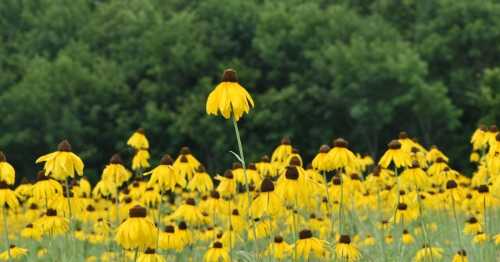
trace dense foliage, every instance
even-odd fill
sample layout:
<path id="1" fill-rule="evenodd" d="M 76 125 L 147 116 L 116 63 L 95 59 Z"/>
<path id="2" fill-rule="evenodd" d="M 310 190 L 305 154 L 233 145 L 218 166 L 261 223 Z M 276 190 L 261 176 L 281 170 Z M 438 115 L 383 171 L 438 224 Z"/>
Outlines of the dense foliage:
<path id="1" fill-rule="evenodd" d="M 86 163 L 88 175 L 102 169 L 105 160 L 116 152 L 126 153 L 124 142 L 137 127 L 144 127 L 152 143 L 152 157 L 158 159 L 164 152 L 175 153 L 186 143 L 213 171 L 220 171 L 234 160 L 227 151 L 236 149 L 229 121 L 207 116 L 204 111 L 206 97 L 218 81 L 223 68 L 235 68 L 239 73 L 240 80 L 256 100 L 256 108 L 241 123 L 243 140 L 251 160 L 256 161 L 265 152 L 269 152 L 285 134 L 309 161 L 316 148 L 338 136 L 351 140 L 353 149 L 378 157 L 389 141 L 403 129 L 427 146 L 436 144 L 448 152 L 455 167 L 465 170 L 469 163 L 452 160 L 467 159 L 466 137 L 481 123 L 490 124 L 500 121 L 500 68 L 497 62 L 500 52 L 500 3 L 494 0 L 344 1 L 333 1 L 191 0 L 1 0 L 0 5 L 0 148 L 6 152 L 21 176 L 33 176 L 35 170 L 34 157 L 53 150 L 60 140 L 67 138 Z"/>

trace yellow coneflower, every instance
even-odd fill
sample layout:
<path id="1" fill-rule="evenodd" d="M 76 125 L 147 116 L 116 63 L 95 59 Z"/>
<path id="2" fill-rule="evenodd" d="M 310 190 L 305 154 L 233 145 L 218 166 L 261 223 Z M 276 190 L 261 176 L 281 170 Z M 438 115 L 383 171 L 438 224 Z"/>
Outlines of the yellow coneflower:
<path id="1" fill-rule="evenodd" d="M 85 198 L 90 196 L 91 194 L 91 185 L 87 178 L 84 175 L 80 180 L 76 181 L 74 186 L 73 187 L 72 191 L 76 196 Z"/>
<path id="2" fill-rule="evenodd" d="M 198 159 L 196 159 L 191 152 L 191 150 L 186 146 L 185 146 L 181 148 L 179 156 L 178 156 L 173 165 L 176 169 L 181 162 L 181 159 L 185 158 L 187 160 L 187 164 L 193 169 L 197 169 L 201 164 Z"/>
<path id="3" fill-rule="evenodd" d="M 160 233 L 159 238 L 159 243 L 158 241 L 159 246 L 161 249 L 172 250 L 180 251 L 183 247 L 183 243 L 179 238 L 179 236 L 175 234 L 176 231 L 174 226 L 172 225 L 169 225 L 165 226 L 164 231 Z"/>
<path id="4" fill-rule="evenodd" d="M 27 249 L 18 247 L 14 245 L 10 245 L 9 249 L 1 253 L 0 254 L 0 260 L 5 261 L 10 261 L 13 259 L 18 259 L 26 256 L 28 252 L 28 250 Z"/>
<path id="5" fill-rule="evenodd" d="M 496 245 L 500 245 L 500 233 L 494 236 L 495 242 Z"/>
<path id="6" fill-rule="evenodd" d="M 255 234 L 254 236 L 253 226 L 251 225 L 249 226 L 248 231 L 248 239 L 253 240 L 254 240 L 256 235 L 256 239 L 260 239 L 271 236 L 271 235 L 273 231 L 277 226 L 275 220 L 271 219 L 266 219 L 256 218 L 252 220 L 255 224 Z"/>
<path id="7" fill-rule="evenodd" d="M 49 208 L 44 216 L 40 218 L 33 223 L 35 227 L 40 228 L 44 234 L 51 236 L 55 236 L 65 234 L 69 229 L 69 220 L 64 217 L 59 216 L 56 210 Z"/>
<path id="8" fill-rule="evenodd" d="M 5 181 L 1 181 L 0 184 L 0 209 L 4 208 L 5 207 L 13 208 L 13 209 L 18 207 L 19 206 L 19 202 L 14 191 L 9 188 L 9 186 Z"/>
<path id="9" fill-rule="evenodd" d="M 322 145 L 319 150 L 319 152 L 312 161 L 312 167 L 317 170 L 322 171 L 328 171 L 330 166 L 328 155 L 329 150 L 330 152 L 330 147 L 327 145 Z"/>
<path id="10" fill-rule="evenodd" d="M 204 223 L 204 218 L 200 210 L 196 205 L 196 201 L 192 198 L 188 198 L 185 202 L 186 203 L 181 205 L 174 211 L 175 212 L 168 217 L 171 219 L 181 219 L 185 221 L 191 225 L 199 225 Z"/>
<path id="11" fill-rule="evenodd" d="M 496 141 L 496 136 L 498 133 L 498 129 L 496 125 L 491 125 L 488 129 L 486 136 L 487 142 L 490 147 L 493 147 L 495 145 Z"/>
<path id="12" fill-rule="evenodd" d="M 329 171 L 348 167 L 351 168 L 357 168 L 357 161 L 355 154 L 347 148 L 349 144 L 344 138 L 338 138 L 333 141 L 333 146 L 328 153 L 328 161 L 330 165 L 329 167 Z"/>
<path id="13" fill-rule="evenodd" d="M 489 239 L 488 235 L 484 232 L 477 232 L 472 241 L 475 244 L 481 245 L 485 243 L 485 242 L 489 240 Z"/>
<path id="14" fill-rule="evenodd" d="M 462 249 L 463 250 L 459 250 L 454 256 L 453 255 L 452 262 L 468 262 L 468 259 L 466 251 Z"/>
<path id="15" fill-rule="evenodd" d="M 418 250 L 414 258 L 415 262 L 427 261 L 431 259 L 438 260 L 442 258 L 443 250 L 443 249 L 426 245 L 425 245 L 420 249 Z"/>
<path id="16" fill-rule="evenodd" d="M 421 191 L 427 189 L 430 185 L 430 180 L 425 171 L 421 169 L 418 161 L 413 161 L 411 166 L 403 171 L 400 176 L 400 188 L 408 190 L 412 190 L 417 189 Z"/>
<path id="17" fill-rule="evenodd" d="M 279 236 L 275 236 L 274 241 L 268 245 L 268 246 L 264 253 L 267 257 L 268 256 L 272 257 L 278 260 L 283 260 L 287 258 L 291 255 L 293 251 L 293 247 L 285 241 L 284 241 L 283 237 Z"/>
<path id="18" fill-rule="evenodd" d="M 438 149 L 436 145 L 433 145 L 427 154 L 427 156 L 426 157 L 428 162 L 437 162 L 435 161 L 439 158 L 441 158 L 445 161 L 443 162 L 448 162 L 449 160 L 447 156 L 442 152 Z"/>
<path id="19" fill-rule="evenodd" d="M 409 231 L 405 229 L 403 230 L 402 239 L 402 243 L 406 245 L 410 245 L 414 243 L 415 241 L 413 237 L 409 232 Z"/>
<path id="20" fill-rule="evenodd" d="M 193 177 L 189 182 L 187 186 L 188 190 L 193 191 L 197 191 L 203 194 L 212 191 L 214 187 L 212 180 L 209 175 L 205 170 L 204 166 L 200 164 L 196 170 L 196 171 Z"/>
<path id="21" fill-rule="evenodd" d="M 302 258 L 307 261 L 310 257 L 314 257 L 319 258 L 324 257 L 326 253 L 325 246 L 325 241 L 317 238 L 313 237 L 312 232 L 306 229 L 299 232 L 299 238 L 295 244 L 296 252 L 297 256 Z"/>
<path id="22" fill-rule="evenodd" d="M 0 153 L 0 182 L 4 182 L 8 184 L 9 185 L 13 185 L 15 181 L 15 170 L 12 166 L 12 165 L 8 163 L 5 155 L 1 150 Z"/>
<path id="23" fill-rule="evenodd" d="M 145 135 L 145 130 L 142 128 L 140 128 L 136 130 L 129 139 L 128 138 L 127 144 L 135 149 L 149 149 L 149 144 L 148 140 Z"/>
<path id="24" fill-rule="evenodd" d="M 118 244 L 127 249 L 133 249 L 138 248 L 142 249 L 155 247 L 157 238 L 157 229 L 152 221 L 146 217 L 147 212 L 146 208 L 140 206 L 136 206 L 131 208 L 129 212 L 129 216 L 117 229 L 115 239 Z"/>
<path id="25" fill-rule="evenodd" d="M 41 239 L 43 233 L 41 229 L 37 227 L 33 227 L 35 226 L 31 223 L 27 225 L 26 226 L 21 232 L 21 237 L 29 239 L 32 239 L 37 241 Z"/>
<path id="26" fill-rule="evenodd" d="M 261 176 L 262 177 L 274 177 L 278 174 L 274 165 L 274 164 L 271 163 L 269 158 L 267 155 L 263 155 L 265 156 L 262 156 L 260 162 L 259 161 L 256 165 L 257 170 Z"/>
<path id="27" fill-rule="evenodd" d="M 58 146 L 58 151 L 44 155 L 38 158 L 35 162 L 40 163 L 45 162 L 44 167 L 46 174 L 58 180 L 64 181 L 69 177 L 74 177 L 75 173 L 79 175 L 83 175 L 84 164 L 82 160 L 75 154 L 72 151 L 71 145 L 67 140 L 63 140 Z"/>
<path id="28" fill-rule="evenodd" d="M 487 144 L 488 140 L 487 133 L 488 129 L 483 125 L 480 126 L 480 127 L 475 130 L 470 140 L 470 142 L 473 146 L 474 151 L 475 150 L 478 150 L 482 148 Z"/>
<path id="29" fill-rule="evenodd" d="M 276 216 L 282 212 L 283 205 L 282 201 L 274 189 L 275 189 L 274 185 L 271 179 L 265 178 L 262 182 L 260 188 L 260 194 L 252 201 L 250 211 L 251 209 L 251 214 L 255 217 L 261 217 L 265 215 Z"/>
<path id="30" fill-rule="evenodd" d="M 119 154 L 114 154 L 111 158 L 108 165 L 103 170 L 101 179 L 113 182 L 118 187 L 122 185 L 122 184 L 130 179 L 132 175 L 132 173 L 124 167 L 123 162 Z"/>
<path id="31" fill-rule="evenodd" d="M 132 160 L 132 168 L 133 170 L 137 170 L 146 168 L 150 167 L 149 160 L 150 156 L 149 152 L 145 149 L 138 149 Z"/>
<path id="32" fill-rule="evenodd" d="M 159 254 L 156 253 L 155 249 L 148 248 L 142 253 L 138 256 L 137 261 L 138 262 L 164 262 L 166 261 L 164 257 Z"/>
<path id="33" fill-rule="evenodd" d="M 376 244 L 376 240 L 375 239 L 372 235 L 367 235 L 363 242 L 361 243 L 365 246 L 372 246 Z"/>
<path id="34" fill-rule="evenodd" d="M 29 198 L 33 195 L 32 190 L 33 190 L 33 186 L 31 182 L 30 182 L 25 178 L 23 178 L 20 185 L 17 187 L 16 187 L 14 191 L 19 200 L 23 201 Z"/>
<path id="35" fill-rule="evenodd" d="M 401 202 L 397 205 L 396 215 L 392 218 L 395 219 L 394 223 L 405 223 L 407 224 L 417 219 L 418 217 L 418 210 L 417 208 L 412 206 L 408 206 L 408 204 Z"/>
<path id="36" fill-rule="evenodd" d="M 336 245 L 335 246 L 335 250 L 336 256 L 347 262 L 356 261 L 360 259 L 361 255 L 359 249 L 352 244 L 350 236 L 346 235 L 341 235 Z"/>
<path id="37" fill-rule="evenodd" d="M 215 89 L 209 94 L 206 105 L 206 112 L 210 115 L 221 115 L 227 119 L 234 117 L 237 122 L 243 114 L 249 112 L 254 106 L 254 102 L 252 98 L 245 88 L 240 85 L 237 78 L 236 71 L 232 69 L 226 69 L 223 74 L 221 83 L 215 87 Z"/>
<path id="38" fill-rule="evenodd" d="M 470 217 L 466 222 L 466 224 L 463 231 L 464 231 L 464 234 L 473 235 L 474 235 L 482 231 L 482 227 L 478 220 L 474 217 Z"/>
<path id="39" fill-rule="evenodd" d="M 219 185 L 218 185 L 216 190 L 223 196 L 230 196 L 235 195 L 237 189 L 237 185 L 233 174 L 231 170 L 226 170 L 226 171 L 223 176 L 216 176 L 215 179 L 220 181 Z"/>
<path id="40" fill-rule="evenodd" d="M 480 159 L 480 156 L 478 152 L 476 151 L 475 151 L 470 154 L 470 158 L 469 159 L 471 163 L 478 163 Z"/>
<path id="41" fill-rule="evenodd" d="M 173 167 L 173 161 L 169 154 L 165 154 L 162 158 L 159 165 L 151 171 L 144 173 L 144 175 L 152 175 L 148 183 L 148 187 L 154 186 L 158 186 L 162 190 L 174 190 L 176 185 L 178 185 L 184 188 L 186 185 L 186 181 L 185 177 L 175 171 Z"/>
<path id="42" fill-rule="evenodd" d="M 206 262 L 230 262 L 231 260 L 230 255 L 229 257 L 229 252 L 224 248 L 222 243 L 218 241 L 217 241 L 212 244 L 212 247 L 208 249 L 204 256 L 203 261 Z"/>
<path id="43" fill-rule="evenodd" d="M 401 143 L 397 140 L 392 140 L 388 145 L 388 149 L 384 154 L 380 160 L 379 165 L 385 168 L 388 168 L 391 163 L 395 163 L 394 164 L 396 168 L 411 166 L 411 159 L 409 153 L 403 150 L 402 149 Z"/>

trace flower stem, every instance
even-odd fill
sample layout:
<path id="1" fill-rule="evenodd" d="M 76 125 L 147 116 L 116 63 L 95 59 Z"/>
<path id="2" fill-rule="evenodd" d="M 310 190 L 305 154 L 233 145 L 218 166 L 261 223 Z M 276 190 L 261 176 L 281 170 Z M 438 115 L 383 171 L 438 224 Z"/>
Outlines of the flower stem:
<path id="1" fill-rule="evenodd" d="M 459 240 L 460 248 L 464 249 L 465 248 L 462 241 L 460 228 L 459 225 L 456 212 L 456 208 L 455 199 L 453 193 L 453 192 L 450 193 L 452 204 L 452 209 L 455 222 L 456 229 L 458 240 Z"/>
<path id="2" fill-rule="evenodd" d="M 10 246 L 9 240 L 8 235 L 9 237 L 8 228 L 7 214 L 8 215 L 6 208 L 5 210 L 5 207 L 2 207 L 4 232 L 5 244 L 6 242 L 7 249 L 6 247 L 8 254 L 8 261 L 11 261 Z"/>
<path id="3" fill-rule="evenodd" d="M 247 191 L 248 204 L 248 208 L 247 213 L 253 228 L 254 240 L 254 247 L 255 257 L 257 260 L 258 256 L 258 250 L 259 250 L 258 246 L 255 222 L 251 215 L 250 204 L 251 206 L 252 199 L 249 186 L 247 173 L 246 170 L 246 166 L 245 161 L 242 144 L 240 136 L 239 131 L 238 125 L 235 117 L 233 115 L 232 120 L 238 145 L 240 161 L 242 165 L 245 182 L 246 191 Z"/>
<path id="4" fill-rule="evenodd" d="M 338 173 L 340 181 L 340 192 L 339 211 L 339 230 L 338 234 L 342 234 L 342 230 L 343 224 L 342 226 L 343 220 L 343 207 L 344 189 L 344 182 L 342 178 L 342 174 L 340 173 Z"/>

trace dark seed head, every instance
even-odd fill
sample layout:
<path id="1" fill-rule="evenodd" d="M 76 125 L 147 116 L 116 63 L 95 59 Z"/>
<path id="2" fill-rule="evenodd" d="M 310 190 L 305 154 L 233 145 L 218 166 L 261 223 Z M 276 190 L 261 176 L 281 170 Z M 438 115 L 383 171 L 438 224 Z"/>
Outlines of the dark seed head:
<path id="1" fill-rule="evenodd" d="M 271 179 L 267 178 L 266 178 L 262 181 L 261 186 L 261 192 L 271 192 L 275 190 L 274 185 Z"/>
<path id="2" fill-rule="evenodd" d="M 236 82 L 237 84 L 238 80 L 237 75 L 235 70 L 233 69 L 225 69 L 222 78 L 221 82 Z"/>
<path id="3" fill-rule="evenodd" d="M 161 166 L 162 165 L 172 165 L 174 162 L 172 158 L 169 154 L 164 154 L 160 161 Z"/>
<path id="4" fill-rule="evenodd" d="M 33 224 L 30 223 L 26 225 L 26 228 L 33 228 Z"/>
<path id="5" fill-rule="evenodd" d="M 185 221 L 181 221 L 178 226 L 179 230 L 185 230 L 187 229 L 187 225 Z"/>
<path id="6" fill-rule="evenodd" d="M 9 188 L 8 184 L 4 181 L 0 181 L 0 189 L 8 189 Z"/>
<path id="7" fill-rule="evenodd" d="M 334 147 L 345 148 L 349 147 L 348 146 L 348 141 L 342 138 L 339 138 L 335 139 L 333 143 L 334 145 Z"/>
<path id="8" fill-rule="evenodd" d="M 216 199 L 220 199 L 220 195 L 219 192 L 214 190 L 215 191 L 212 191 L 210 195 L 212 197 L 210 198 Z"/>
<path id="9" fill-rule="evenodd" d="M 71 152 L 72 150 L 71 144 L 67 141 L 69 140 L 64 140 L 60 142 L 58 146 L 58 151 L 65 152 Z"/>
<path id="10" fill-rule="evenodd" d="M 205 167 L 201 164 L 197 167 L 196 172 L 201 173 L 205 173 L 206 171 Z"/>
<path id="11" fill-rule="evenodd" d="M 334 185 L 341 185 L 342 183 L 341 178 L 337 176 L 334 176 L 332 179 L 333 186 Z"/>
<path id="12" fill-rule="evenodd" d="M 145 129 L 143 128 L 138 128 L 136 131 L 137 133 L 142 134 L 144 135 L 145 133 Z"/>
<path id="13" fill-rule="evenodd" d="M 420 166 L 419 162 L 417 160 L 413 160 L 412 163 L 411 168 L 414 169 L 421 167 Z"/>
<path id="14" fill-rule="evenodd" d="M 223 244 L 221 242 L 218 241 L 214 242 L 213 247 L 214 248 L 219 248 L 217 249 L 223 248 Z"/>
<path id="15" fill-rule="evenodd" d="M 474 224 L 479 222 L 478 221 L 475 217 L 471 217 L 466 221 L 470 224 Z"/>
<path id="16" fill-rule="evenodd" d="M 195 200 L 192 198 L 188 198 L 185 203 L 188 205 L 195 206 L 196 204 Z"/>
<path id="17" fill-rule="evenodd" d="M 408 138 L 408 134 L 407 133 L 403 131 L 404 132 L 400 132 L 399 135 L 399 139 L 404 139 Z"/>
<path id="18" fill-rule="evenodd" d="M 481 193 L 488 193 L 489 191 L 488 185 L 482 184 L 484 185 L 480 185 L 478 188 L 478 192 Z"/>
<path id="19" fill-rule="evenodd" d="M 95 207 L 91 205 L 89 205 L 86 207 L 86 211 L 88 212 L 92 212 L 96 211 Z"/>
<path id="20" fill-rule="evenodd" d="M 446 188 L 449 189 L 453 189 L 457 188 L 458 185 L 457 184 L 455 181 L 456 180 L 448 180 L 446 184 Z"/>
<path id="21" fill-rule="evenodd" d="M 498 129 L 496 125 L 491 125 L 489 128 L 489 132 L 495 133 L 498 132 Z"/>
<path id="22" fill-rule="evenodd" d="M 147 213 L 147 209 L 141 206 L 137 205 L 129 210 L 129 217 L 139 218 L 143 217 L 142 218 L 146 217 Z"/>
<path id="23" fill-rule="evenodd" d="M 180 162 L 183 163 L 188 163 L 188 159 L 187 159 L 186 155 L 181 155 L 180 158 Z"/>
<path id="24" fill-rule="evenodd" d="M 289 164 L 291 166 L 301 166 L 301 164 L 302 164 L 300 159 L 296 156 L 294 156 L 290 159 Z"/>
<path id="25" fill-rule="evenodd" d="M 327 145 L 322 145 L 319 150 L 320 153 L 328 153 L 330 149 L 331 148 Z"/>
<path id="26" fill-rule="evenodd" d="M 436 159 L 436 163 L 445 163 L 447 162 L 443 159 L 445 158 L 439 157 Z"/>
<path id="27" fill-rule="evenodd" d="M 237 216 L 239 216 L 239 212 L 238 209 L 233 209 L 232 211 L 232 215 Z"/>
<path id="28" fill-rule="evenodd" d="M 275 236 L 274 241 L 276 243 L 282 243 L 283 241 L 283 237 L 279 236 Z"/>
<path id="29" fill-rule="evenodd" d="M 234 176 L 231 170 L 226 170 L 224 174 L 224 177 L 228 179 L 233 179 L 234 177 Z"/>
<path id="30" fill-rule="evenodd" d="M 464 257 L 468 255 L 467 254 L 465 250 L 463 249 L 460 250 L 456 253 L 459 254 L 459 255 Z"/>
<path id="31" fill-rule="evenodd" d="M 242 164 L 239 162 L 234 162 L 232 166 L 232 170 L 240 169 L 243 168 Z"/>
<path id="32" fill-rule="evenodd" d="M 351 242 L 350 236 L 348 235 L 341 235 L 339 239 L 339 242 L 343 244 L 350 244 Z"/>
<path id="33" fill-rule="evenodd" d="M 119 154 L 114 154 L 110 159 L 109 163 L 112 164 L 123 164 L 123 161 Z"/>
<path id="34" fill-rule="evenodd" d="M 299 232 L 299 239 L 308 239 L 312 237 L 312 233 L 311 231 L 306 229 L 307 230 L 303 230 Z"/>
<path id="35" fill-rule="evenodd" d="M 290 180 L 297 180 L 299 176 L 299 174 L 297 168 L 298 167 L 292 166 L 287 166 L 286 170 L 285 177 Z"/>
<path id="36" fill-rule="evenodd" d="M 146 254 L 155 254 L 156 253 L 155 250 L 156 249 L 148 248 L 143 252 Z"/>
<path id="37" fill-rule="evenodd" d="M 175 231 L 175 230 L 174 226 L 170 225 L 166 225 L 164 231 L 167 233 L 174 233 Z"/>
<path id="38" fill-rule="evenodd" d="M 265 155 L 261 157 L 261 162 L 268 163 L 270 161 L 269 156 Z"/>
<path id="39" fill-rule="evenodd" d="M 290 145 L 291 143 L 290 139 L 287 137 L 283 137 L 281 140 L 281 145 Z"/>
<path id="40" fill-rule="evenodd" d="M 392 140 L 388 145 L 389 149 L 396 150 L 401 149 L 401 143 L 397 140 Z"/>
<path id="41" fill-rule="evenodd" d="M 408 208 L 407 204 L 403 203 L 399 203 L 397 207 L 399 211 L 400 210 L 407 210 L 407 206 Z"/>
<path id="42" fill-rule="evenodd" d="M 57 211 L 54 209 L 49 208 L 48 210 L 47 208 L 46 215 L 51 217 L 56 216 L 57 216 Z"/>
<path id="43" fill-rule="evenodd" d="M 5 155 L 1 150 L 0 152 L 0 162 L 6 162 L 7 160 Z"/>

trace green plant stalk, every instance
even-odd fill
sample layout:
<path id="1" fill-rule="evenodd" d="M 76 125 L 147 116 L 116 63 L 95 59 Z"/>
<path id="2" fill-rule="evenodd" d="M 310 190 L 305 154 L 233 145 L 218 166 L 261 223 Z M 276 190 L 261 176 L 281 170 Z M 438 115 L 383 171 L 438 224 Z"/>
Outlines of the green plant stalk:
<path id="1" fill-rule="evenodd" d="M 337 232 L 341 235 L 342 234 L 343 226 L 342 227 L 343 219 L 343 207 L 344 189 L 344 182 L 342 178 L 342 174 L 338 172 L 336 173 L 339 175 L 340 183 L 340 191 L 339 210 L 339 232 Z"/>
<path id="2" fill-rule="evenodd" d="M 8 253 L 8 261 L 11 261 L 10 246 L 9 240 L 8 235 L 9 237 L 8 229 L 7 212 L 8 211 L 4 208 L 6 207 L 2 207 L 4 232 L 4 236 L 6 245 L 7 246 L 6 249 Z"/>
<path id="3" fill-rule="evenodd" d="M 250 206 L 252 201 L 252 199 L 249 186 L 247 173 L 246 170 L 246 165 L 244 157 L 243 148 L 240 136 L 238 125 L 236 120 L 234 116 L 233 115 L 232 120 L 238 145 L 239 153 L 240 160 L 243 168 L 243 172 L 245 181 L 245 185 L 247 193 L 248 203 L 248 208 L 247 213 L 250 219 L 251 225 L 252 223 L 254 238 L 254 246 L 255 258 L 257 259 L 259 256 L 258 251 L 259 249 L 257 240 L 256 227 L 255 222 L 251 216 Z"/>
<path id="4" fill-rule="evenodd" d="M 455 224 L 458 240 L 459 238 L 459 242 L 460 248 L 464 249 L 465 248 L 463 244 L 461 233 L 457 217 L 456 208 L 455 198 L 454 197 L 453 192 L 450 193 L 452 204 L 452 210 L 455 222 Z"/>

